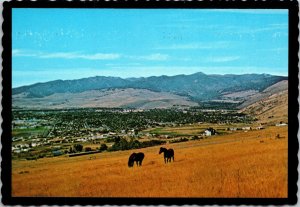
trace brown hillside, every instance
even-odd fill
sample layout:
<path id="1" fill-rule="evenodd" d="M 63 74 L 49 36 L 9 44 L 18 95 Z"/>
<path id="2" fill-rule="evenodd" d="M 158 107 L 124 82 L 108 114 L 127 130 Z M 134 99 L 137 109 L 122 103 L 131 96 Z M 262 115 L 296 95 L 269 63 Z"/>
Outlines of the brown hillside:
<path id="1" fill-rule="evenodd" d="M 78 93 L 57 93 L 47 96 L 39 98 L 35 98 L 27 97 L 26 93 L 21 94 L 13 95 L 13 107 L 41 109 L 47 108 L 50 109 L 77 108 L 102 107 L 108 108 L 121 107 L 128 108 L 126 107 L 135 108 L 145 109 L 160 108 L 170 108 L 174 106 L 183 107 L 197 106 L 197 103 L 189 100 L 185 97 L 166 92 L 155 92 L 145 89 L 139 89 L 127 88 L 125 89 L 112 89 L 94 90 L 86 91 Z"/>
<path id="2" fill-rule="evenodd" d="M 281 122 L 288 123 L 288 81 L 281 81 L 268 88 L 261 93 L 255 95 L 248 101 L 241 105 L 245 107 L 240 110 L 241 112 L 253 115 L 257 118 L 259 123 L 266 123 L 273 124 Z"/>

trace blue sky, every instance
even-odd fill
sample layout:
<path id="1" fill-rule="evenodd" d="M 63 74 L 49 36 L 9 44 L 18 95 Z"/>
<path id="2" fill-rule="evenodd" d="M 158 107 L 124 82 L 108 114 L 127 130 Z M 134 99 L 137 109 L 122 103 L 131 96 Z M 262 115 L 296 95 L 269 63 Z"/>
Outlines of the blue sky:
<path id="1" fill-rule="evenodd" d="M 203 72 L 207 74 L 227 74 L 264 73 L 287 76 L 288 72 L 288 10 L 265 9 L 261 10 L 209 9 L 45 9 L 13 8 L 12 24 L 12 81 L 13 87 L 60 79 L 65 80 L 96 76 L 143 77 L 165 75 L 190 74 L 197 72 Z"/>

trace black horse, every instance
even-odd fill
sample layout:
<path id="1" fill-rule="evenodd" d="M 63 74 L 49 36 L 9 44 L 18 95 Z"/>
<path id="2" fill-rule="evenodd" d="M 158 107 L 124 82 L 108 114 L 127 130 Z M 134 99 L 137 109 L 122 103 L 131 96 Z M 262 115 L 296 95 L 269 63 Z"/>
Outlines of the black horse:
<path id="1" fill-rule="evenodd" d="M 163 151 L 164 155 L 164 159 L 165 163 L 171 162 L 171 158 L 172 158 L 174 163 L 174 150 L 172 149 L 168 149 L 161 147 L 159 153 L 160 155 Z"/>
<path id="2" fill-rule="evenodd" d="M 141 166 L 142 164 L 142 162 L 144 158 L 144 153 L 140 152 L 138 153 L 132 153 L 129 158 L 128 163 L 128 167 L 132 167 L 134 166 L 134 162 L 136 162 L 137 166 Z"/>

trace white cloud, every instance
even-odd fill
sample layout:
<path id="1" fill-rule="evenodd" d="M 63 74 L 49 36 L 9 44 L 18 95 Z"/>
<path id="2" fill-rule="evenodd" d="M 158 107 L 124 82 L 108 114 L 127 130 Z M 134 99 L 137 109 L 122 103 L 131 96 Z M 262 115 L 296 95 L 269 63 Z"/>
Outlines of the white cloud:
<path id="1" fill-rule="evenodd" d="M 256 28 L 233 26 L 224 27 L 221 33 L 234 35 L 238 34 L 242 34 L 255 35 L 259 33 L 264 33 L 269 32 L 269 33 L 273 32 L 274 33 L 279 32 L 283 35 L 286 35 L 287 37 L 288 31 L 288 25 L 286 24 L 269 24 L 271 25 L 267 25 L 264 27 L 258 27 Z"/>
<path id="2" fill-rule="evenodd" d="M 157 61 L 164 61 L 169 59 L 170 58 L 169 55 L 165 54 L 155 53 L 156 54 L 152 54 L 143 56 L 128 56 L 129 58 L 137 60 L 142 60 Z"/>
<path id="3" fill-rule="evenodd" d="M 109 67 L 113 66 L 138 66 L 143 64 L 136 62 L 123 63 L 119 63 L 113 62 L 115 63 L 108 63 L 104 65 Z"/>
<path id="4" fill-rule="evenodd" d="M 13 49 L 12 52 L 12 56 L 16 56 L 15 57 L 19 56 L 28 57 L 33 57 L 38 55 L 35 53 L 35 52 L 27 50 L 15 49 Z"/>
<path id="5" fill-rule="evenodd" d="M 111 60 L 120 58 L 121 56 L 120 54 L 112 53 L 101 53 L 89 54 L 85 54 L 77 52 L 57 52 L 51 53 L 34 51 L 25 50 L 16 49 L 12 50 L 12 55 L 15 57 L 19 56 L 28 57 L 44 58 L 45 59 L 53 58 L 68 59 L 78 59 L 97 60 Z"/>
<path id="6" fill-rule="evenodd" d="M 221 62 L 229 62 L 234 61 L 240 59 L 240 57 L 238 56 L 226 56 L 222 57 L 210 57 L 205 60 L 208 62 L 218 62 L 216 63 Z"/>
<path id="7" fill-rule="evenodd" d="M 109 60 L 121 58 L 119 54 L 109 53 L 102 53 L 90 54 L 72 53 L 50 53 L 48 54 L 44 54 L 40 55 L 40 58 L 56 58 L 73 59 L 78 59 L 97 60 Z"/>
<path id="8" fill-rule="evenodd" d="M 157 53 L 147 55 L 139 56 L 127 56 L 116 53 L 104 53 L 86 54 L 78 52 L 55 52 L 51 53 L 47 52 L 42 52 L 26 50 L 18 49 L 13 49 L 12 52 L 12 56 L 15 57 L 34 57 L 44 59 L 76 59 L 97 60 L 113 60 L 121 58 L 121 57 L 126 58 L 137 60 L 161 61 L 164 61 L 170 59 L 169 55 L 165 54 Z"/>
<path id="9" fill-rule="evenodd" d="M 175 44 L 167 46 L 163 46 L 154 48 L 154 49 L 161 50 L 190 50 L 201 49 L 205 50 L 214 49 L 219 49 L 228 47 L 230 45 L 229 42 L 221 41 L 217 42 L 199 42 L 193 43 L 179 44 Z"/>

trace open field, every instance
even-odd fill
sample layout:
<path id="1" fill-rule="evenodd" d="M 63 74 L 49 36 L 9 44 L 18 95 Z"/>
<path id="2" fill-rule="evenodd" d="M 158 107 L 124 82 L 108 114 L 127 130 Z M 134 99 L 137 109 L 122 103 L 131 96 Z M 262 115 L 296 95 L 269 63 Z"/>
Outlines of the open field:
<path id="1" fill-rule="evenodd" d="M 199 124 L 187 124 L 177 127 L 160 127 L 144 130 L 144 132 L 148 132 L 153 134 L 164 135 L 185 136 L 189 136 L 198 135 L 202 134 L 205 130 L 212 126 L 216 130 L 218 134 L 229 133 L 231 132 L 226 129 L 231 127 L 236 128 L 241 128 L 247 126 L 255 128 L 255 127 L 259 125 L 252 124 L 246 125 L 248 124 L 240 123 L 235 123 L 231 125 L 227 124 L 216 124 L 206 123 L 203 123 Z"/>
<path id="2" fill-rule="evenodd" d="M 255 130 L 246 132 L 240 131 L 231 134 L 215 136 L 207 139 L 164 145 L 175 150 L 175 163 L 164 164 L 162 155 L 158 155 L 159 146 L 135 150 L 122 151 L 96 154 L 70 158 L 65 156 L 39 159 L 36 161 L 12 160 L 12 196 L 44 196 L 109 197 L 273 197 L 287 197 L 288 139 L 287 126 L 279 127 L 274 126 L 261 130 Z M 134 152 L 140 151 L 145 153 L 145 158 L 142 167 L 127 168 L 127 163 L 129 155 Z M 279 134 L 281 138 L 275 138 Z"/>

